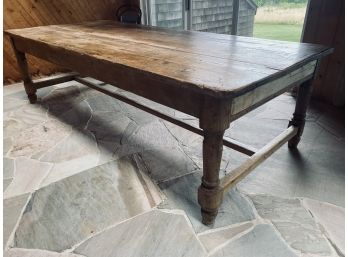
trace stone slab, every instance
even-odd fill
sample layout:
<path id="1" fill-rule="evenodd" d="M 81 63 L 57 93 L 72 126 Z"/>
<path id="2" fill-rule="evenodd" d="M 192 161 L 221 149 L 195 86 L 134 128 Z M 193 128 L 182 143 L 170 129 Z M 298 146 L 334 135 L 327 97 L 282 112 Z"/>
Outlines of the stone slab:
<path id="1" fill-rule="evenodd" d="M 8 199 L 4 200 L 3 203 L 3 245 L 5 248 L 7 241 L 8 241 L 10 236 L 14 229 L 20 215 L 25 205 L 28 200 L 29 194 L 24 194 L 26 195 L 22 195 Z"/>
<path id="2" fill-rule="evenodd" d="M 72 132 L 71 127 L 59 121 L 50 119 L 46 122 L 37 125 L 32 127 L 25 130 L 21 130 L 14 139 L 13 147 L 8 155 L 13 158 L 23 156 L 29 157 L 34 156 L 37 158 L 45 152 L 53 147 L 59 142 L 68 136 Z"/>
<path id="3" fill-rule="evenodd" d="M 7 188 L 4 193 L 4 199 L 35 191 L 37 189 L 38 189 L 41 183 L 47 175 L 52 166 L 51 164 L 38 161 L 22 157 L 20 157 L 15 159 L 15 173 L 14 178 L 10 185 Z"/>
<path id="4" fill-rule="evenodd" d="M 13 178 L 14 174 L 14 159 L 12 159 L 4 157 L 3 160 L 3 178 L 6 179 Z"/>
<path id="5" fill-rule="evenodd" d="M 149 210 L 153 207 L 149 199 L 147 192 L 139 178 L 137 168 L 132 160 L 128 158 L 118 160 L 104 164 L 51 184 L 36 191 L 26 209 L 17 230 L 14 245 L 21 248 L 40 249 L 55 251 L 63 251 L 67 249 L 98 232 L 112 225 L 136 215 Z"/>
<path id="6" fill-rule="evenodd" d="M 299 199 L 288 199 L 265 195 L 251 195 L 250 197 L 254 204 L 256 209 L 261 217 L 271 221 L 275 226 L 287 243 L 294 249 L 304 253 L 325 256 L 330 256 L 332 252 L 328 242 L 319 229 L 310 213 L 303 207 Z"/>
<path id="7" fill-rule="evenodd" d="M 317 201 L 309 199 L 304 199 L 303 202 L 304 206 L 309 210 L 319 224 L 326 235 L 335 248 L 341 255 L 345 255 L 345 212 L 344 208 L 333 205 L 328 203 L 322 202 Z"/>
<path id="8" fill-rule="evenodd" d="M 33 250 L 29 249 L 23 249 L 13 248 L 4 252 L 4 257 L 84 257 L 81 255 L 79 255 L 71 253 L 60 253 L 42 250 L 36 250 L 38 249 Z"/>
<path id="9" fill-rule="evenodd" d="M 157 210 L 153 210 L 144 214 L 140 215 L 109 229 L 104 231 L 80 245 L 74 252 L 90 257 L 123 257 L 127 256 L 140 257 L 146 256 L 157 257 L 175 257 L 179 256 L 188 257 L 202 257 L 206 255 L 203 247 L 199 242 L 193 230 L 190 226 L 188 221 L 182 213 L 168 213 Z"/>
<path id="10" fill-rule="evenodd" d="M 253 227 L 253 223 L 251 222 L 247 222 L 242 224 L 238 224 L 232 227 L 228 227 L 210 231 L 209 230 L 198 235 L 198 236 L 200 240 L 207 250 L 209 252 L 220 245 L 221 245 L 241 233 Z"/>
<path id="11" fill-rule="evenodd" d="M 238 238 L 231 241 L 224 246 L 209 255 L 211 257 L 298 257 L 284 242 L 277 234 L 273 227 L 267 224 L 261 224 L 256 226 L 253 230 L 246 234 Z"/>

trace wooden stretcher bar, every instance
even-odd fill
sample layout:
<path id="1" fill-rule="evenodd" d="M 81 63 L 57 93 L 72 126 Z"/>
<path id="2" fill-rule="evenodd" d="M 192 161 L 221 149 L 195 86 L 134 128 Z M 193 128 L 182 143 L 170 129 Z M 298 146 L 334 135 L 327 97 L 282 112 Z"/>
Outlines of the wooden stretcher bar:
<path id="1" fill-rule="evenodd" d="M 241 165 L 229 173 L 220 181 L 220 185 L 223 189 L 224 193 L 227 193 L 229 189 L 235 185 L 244 178 L 254 169 L 260 164 L 273 154 L 273 153 L 297 134 L 298 128 L 294 126 L 290 126 L 284 131 L 250 157 Z"/>
<path id="2" fill-rule="evenodd" d="M 74 80 L 89 87 L 105 94 L 126 103 L 145 111 L 158 117 L 168 121 L 183 128 L 200 135 L 203 136 L 203 130 L 199 128 L 193 126 L 182 121 L 153 109 L 137 102 L 127 97 L 122 95 L 115 92 L 110 92 L 109 90 L 105 89 L 100 86 L 85 79 L 81 77 L 75 76 Z M 223 139 L 223 143 L 225 146 L 247 155 L 250 156 L 255 153 L 256 149 L 252 147 L 237 141 L 230 138 L 224 137 Z"/>

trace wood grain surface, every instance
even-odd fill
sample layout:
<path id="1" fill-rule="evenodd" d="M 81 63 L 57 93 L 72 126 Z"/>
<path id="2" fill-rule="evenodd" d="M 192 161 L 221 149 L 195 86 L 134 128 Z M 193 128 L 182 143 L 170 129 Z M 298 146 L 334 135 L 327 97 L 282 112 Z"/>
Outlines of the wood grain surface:
<path id="1" fill-rule="evenodd" d="M 101 19 L 114 19 L 117 10 L 120 5 L 131 2 L 138 5 L 138 0 L 75 0 L 71 1 L 63 0 L 4 0 L 4 29 L 24 28 L 45 25 L 73 23 L 85 21 L 91 21 Z M 4 46 L 3 50 L 4 56 L 4 81 L 8 83 L 21 80 L 20 74 L 18 68 L 10 42 L 8 38 L 4 38 Z M 55 65 L 31 56 L 30 55 L 29 60 L 30 73 L 33 75 L 48 75 L 63 69 Z"/>
<path id="2" fill-rule="evenodd" d="M 95 73 L 111 72 L 121 73 L 126 71 L 133 78 L 145 73 L 174 86 L 203 91 L 207 94 L 221 97 L 241 94 L 251 90 L 258 86 L 292 71 L 313 60 L 317 59 L 331 51 L 329 48 L 317 45 L 284 42 L 217 34 L 186 31 L 178 31 L 135 25 L 127 25 L 111 21 L 99 21 L 70 25 L 55 25 L 21 29 L 7 30 L 7 33 L 18 40 L 22 40 L 21 47 L 28 47 L 25 51 L 48 60 L 61 64 L 57 57 L 51 59 L 47 52 L 41 55 L 35 48 L 47 49 L 66 58 L 71 57 L 81 56 L 90 64 L 101 61 L 107 63 L 110 71 L 94 66 Z"/>

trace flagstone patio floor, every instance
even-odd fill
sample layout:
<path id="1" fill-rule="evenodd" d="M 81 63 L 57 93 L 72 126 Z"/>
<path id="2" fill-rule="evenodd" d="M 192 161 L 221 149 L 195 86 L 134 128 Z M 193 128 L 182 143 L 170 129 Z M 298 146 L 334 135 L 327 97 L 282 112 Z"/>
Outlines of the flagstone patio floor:
<path id="1" fill-rule="evenodd" d="M 199 136 L 107 96 L 87 88 L 76 82 L 70 82 L 38 90 L 39 102 L 33 105 L 29 104 L 21 83 L 4 87 L 4 167 L 3 171 L 4 197 L 4 249 L 6 257 L 106 257 L 151 256 L 170 257 L 182 256 L 241 257 L 344 256 L 344 122 L 339 110 L 314 102 L 309 110 L 304 135 L 297 151 L 291 152 L 284 146 L 243 180 L 225 197 L 214 226 L 208 227 L 200 223 L 200 209 L 197 203 L 197 191 L 202 173 L 202 138 Z M 293 111 L 295 102 L 292 96 L 284 94 L 234 122 L 224 135 L 259 148 L 285 129 Z M 108 85 L 103 87 L 119 92 L 194 125 L 198 125 L 198 121 L 192 117 L 146 100 Z M 247 158 L 225 147 L 220 172 L 222 176 Z"/>

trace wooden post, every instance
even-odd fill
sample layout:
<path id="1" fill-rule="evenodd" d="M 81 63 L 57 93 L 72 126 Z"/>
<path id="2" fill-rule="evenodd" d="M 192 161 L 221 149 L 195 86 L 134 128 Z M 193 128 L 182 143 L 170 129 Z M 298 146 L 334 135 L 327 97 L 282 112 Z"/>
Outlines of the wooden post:
<path id="1" fill-rule="evenodd" d="M 233 0 L 233 10 L 232 25 L 231 34 L 233 35 L 237 35 L 238 30 L 238 26 L 239 12 L 240 0 Z"/>
<path id="2" fill-rule="evenodd" d="M 219 173 L 223 147 L 223 139 L 224 131 L 228 128 L 230 123 L 229 120 L 230 105 L 224 101 L 212 99 L 207 97 L 204 102 L 203 110 L 200 117 L 200 126 L 203 130 L 203 134 L 204 138 L 203 143 L 203 172 L 202 183 L 198 190 L 198 201 L 201 207 L 202 221 L 203 224 L 208 225 L 213 224 L 217 215 L 219 206 L 221 205 L 223 196 L 223 190 L 220 186 Z"/>
<path id="3" fill-rule="evenodd" d="M 21 52 L 16 48 L 14 40 L 11 37 L 11 41 L 15 55 L 23 81 L 26 93 L 27 93 L 29 101 L 32 104 L 36 103 L 37 99 L 36 91 L 37 91 L 35 86 L 34 85 L 29 72 L 28 65 L 25 53 Z"/>
<path id="4" fill-rule="evenodd" d="M 302 136 L 305 124 L 306 113 L 310 100 L 312 88 L 313 80 L 315 79 L 311 79 L 304 82 L 299 86 L 298 91 L 296 102 L 295 112 L 294 112 L 292 120 L 289 123 L 289 127 L 292 126 L 298 127 L 298 129 L 297 133 L 294 137 L 289 140 L 288 145 L 289 148 L 296 148 Z"/>

